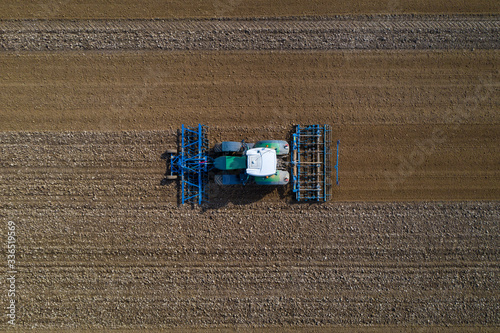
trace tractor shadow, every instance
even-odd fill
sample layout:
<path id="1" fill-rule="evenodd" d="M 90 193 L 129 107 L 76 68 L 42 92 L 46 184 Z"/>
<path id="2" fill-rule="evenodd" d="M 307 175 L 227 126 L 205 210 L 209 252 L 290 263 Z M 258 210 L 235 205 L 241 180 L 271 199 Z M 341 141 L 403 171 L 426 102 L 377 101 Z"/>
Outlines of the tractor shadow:
<path id="1" fill-rule="evenodd" d="M 214 183 L 210 183 L 208 191 L 208 202 L 203 205 L 204 209 L 212 209 L 221 208 L 230 205 L 248 205 L 262 201 L 279 201 L 288 200 L 289 185 L 283 186 L 266 186 L 253 184 L 243 185 L 218 185 Z"/>

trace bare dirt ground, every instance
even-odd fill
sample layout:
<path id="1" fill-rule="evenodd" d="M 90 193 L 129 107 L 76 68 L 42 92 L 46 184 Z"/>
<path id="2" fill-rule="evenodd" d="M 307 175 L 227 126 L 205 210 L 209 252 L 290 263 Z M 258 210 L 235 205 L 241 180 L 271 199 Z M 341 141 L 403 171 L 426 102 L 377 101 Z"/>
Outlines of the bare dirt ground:
<path id="1" fill-rule="evenodd" d="M 1 208 L 4 218 L 16 221 L 18 233 L 18 324 L 25 327 L 84 328 L 152 328 L 176 326 L 208 327 L 229 325 L 256 326 L 283 325 L 305 326 L 324 325 L 498 325 L 498 217 L 500 210 L 498 203 L 433 203 L 369 204 L 357 203 L 313 205 L 292 205 L 270 202 L 228 206 L 202 211 L 181 207 L 139 194 L 128 198 L 97 189 L 85 202 L 68 200 L 64 184 L 71 182 L 63 174 L 54 185 L 42 183 L 32 190 L 33 199 L 25 203 L 4 201 Z M 128 190 L 110 180 L 103 179 L 101 189 L 116 187 L 116 193 Z M 104 178 L 96 173 L 94 178 Z"/>
<path id="2" fill-rule="evenodd" d="M 18 326 L 54 328 L 132 328 L 253 326 L 300 327 L 320 325 L 370 325 L 382 332 L 396 325 L 433 328 L 445 325 L 494 327 L 499 324 L 498 231 L 499 202 L 450 202 L 434 200 L 497 200 L 499 196 L 498 151 L 498 51 L 409 52 L 356 52 L 132 53 L 45 53 L 3 54 L 2 105 L 0 213 L 4 220 L 16 221 L 18 238 Z M 323 205 L 293 204 L 285 191 L 275 189 L 257 193 L 213 189 L 213 202 L 202 210 L 176 206 L 176 184 L 159 185 L 166 167 L 158 156 L 175 142 L 176 129 L 184 122 L 209 124 L 213 142 L 223 138 L 255 140 L 263 136 L 285 137 L 293 124 L 311 121 L 334 124 L 334 136 L 341 139 L 341 186 L 335 189 L 334 201 Z M 424 161 L 410 170 L 399 159 L 415 159 L 412 150 L 423 151 Z M 384 200 L 427 200 L 413 203 L 380 203 Z"/>
<path id="3" fill-rule="evenodd" d="M 132 0 L 90 0 L 83 2 L 63 0 L 59 1 L 53 1 L 45 0 L 34 2 L 24 0 L 0 1 L 0 19 L 114 19 L 118 18 L 139 19 L 166 18 L 202 18 L 225 17 L 267 17 L 290 16 L 311 16 L 365 14 L 412 14 L 416 13 L 431 14 L 464 13 L 483 13 L 496 14 L 500 13 L 500 4 L 495 1 L 484 0 L 464 1 L 455 0 L 449 1 L 417 0 L 410 1 L 388 0 L 377 0 L 373 1 L 365 0 L 350 1 L 334 0 L 311 0 L 306 2 L 299 0 L 283 0 L 279 1 L 259 0 L 250 1 L 234 0 L 172 0 L 168 1 L 156 0 L 148 0 L 139 2 Z"/>
<path id="4" fill-rule="evenodd" d="M 496 14 L 500 13 L 500 5 L 497 1 L 482 0 L 466 1 L 454 0 L 450 1 L 424 0 L 403 1 L 397 0 L 359 0 L 353 1 L 331 0 L 282 0 L 278 1 L 262 0 L 247 1 L 239 0 L 171 0 L 167 1 L 157 0 L 147 0 L 139 2 L 132 0 L 91 0 L 80 2 L 64 0 L 56 1 L 43 0 L 34 2 L 25 0 L 0 1 L 0 19 L 112 19 L 123 18 L 128 19 L 179 18 L 249 17 L 319 16 L 329 15 L 372 14 L 412 14 L 416 13 L 433 14 L 460 13 L 483 13 Z"/>
<path id="5" fill-rule="evenodd" d="M 500 15 L 413 15 L 376 15 L 304 18 L 252 19 L 159 20 L 45 20 L 0 21 L 0 50 L 15 51 L 116 50 L 293 50 L 379 49 L 384 50 L 409 49 L 413 50 L 466 49 L 499 49 Z"/>
<path id="6" fill-rule="evenodd" d="M 0 127 L 1 131 L 95 131 L 148 130 L 169 132 L 142 132 L 148 142 L 147 146 L 133 138 L 117 143 L 107 140 L 107 134 L 94 134 L 87 139 L 80 134 L 67 145 L 56 135 L 49 146 L 24 134 L 4 139 L 4 167 L 43 167 L 71 159 L 76 161 L 63 166 L 89 168 L 88 162 L 104 153 L 100 167 L 112 169 L 114 165 L 137 164 L 137 170 L 156 170 L 150 181 L 156 181 L 163 170 L 158 156 L 169 146 L 175 145 L 175 131 L 182 123 L 195 124 L 199 122 L 211 126 L 212 143 L 223 139 L 255 141 L 269 135 L 275 138 L 286 138 L 294 124 L 329 123 L 333 125 L 334 139 L 341 139 L 340 170 L 341 186 L 335 189 L 334 197 L 336 201 L 365 200 L 495 200 L 500 196 L 499 155 L 499 73 L 498 51 L 467 51 L 433 52 L 396 51 L 392 52 L 308 52 L 156 53 L 152 52 L 98 53 L 38 53 L 0 54 L 0 61 L 4 69 L 1 81 L 0 100 L 3 106 Z M 145 155 L 129 155 L 119 145 L 131 145 Z M 80 151 L 72 151 L 77 144 Z"/>
<path id="7" fill-rule="evenodd" d="M 198 51 L 154 52 L 148 51 L 0 52 L 0 210 L 2 239 L 6 239 L 7 221 L 16 222 L 16 275 L 17 327 L 55 329 L 126 329 L 267 327 L 271 331 L 316 327 L 373 332 L 428 329 L 433 331 L 496 330 L 500 324 L 499 233 L 500 199 L 499 101 L 500 79 L 498 46 L 488 50 L 413 51 Z M 193 124 L 200 122 L 210 126 L 211 141 L 287 137 L 294 123 L 332 123 L 334 138 L 341 140 L 340 181 L 331 202 L 323 204 L 294 204 L 285 188 L 257 192 L 211 187 L 212 202 L 203 208 L 177 207 L 177 184 L 159 185 L 166 167 L 159 155 L 176 142 L 176 131 L 182 123 Z M 9 299 L 6 292 L 0 293 L 2 309 Z M 0 289 L 7 291 L 6 279 L 2 279 Z M 4 319 L 0 329 L 10 328 Z"/>

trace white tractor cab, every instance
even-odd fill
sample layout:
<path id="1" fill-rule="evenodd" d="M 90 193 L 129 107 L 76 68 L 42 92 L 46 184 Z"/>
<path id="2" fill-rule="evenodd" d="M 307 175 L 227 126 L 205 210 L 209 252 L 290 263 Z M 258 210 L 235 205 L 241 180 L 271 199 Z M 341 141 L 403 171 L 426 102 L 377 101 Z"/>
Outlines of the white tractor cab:
<path id="1" fill-rule="evenodd" d="M 270 176 L 276 173 L 277 169 L 277 155 L 275 149 L 267 148 L 254 148 L 246 151 L 247 161 L 247 167 L 246 171 L 248 175 L 253 176 Z"/>

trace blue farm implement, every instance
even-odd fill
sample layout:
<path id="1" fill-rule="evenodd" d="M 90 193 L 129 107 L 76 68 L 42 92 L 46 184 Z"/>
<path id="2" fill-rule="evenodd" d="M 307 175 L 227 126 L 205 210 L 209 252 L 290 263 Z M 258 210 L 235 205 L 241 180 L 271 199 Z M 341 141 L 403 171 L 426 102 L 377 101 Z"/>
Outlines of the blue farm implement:
<path id="1" fill-rule="evenodd" d="M 181 139 L 179 151 L 173 150 L 167 150 L 165 157 L 169 166 L 169 171 L 165 178 L 171 180 L 180 178 L 180 184 L 181 188 L 180 193 L 181 203 L 192 203 L 200 205 L 207 200 L 206 190 L 208 182 L 208 174 L 212 165 L 212 161 L 209 156 L 208 133 L 208 128 L 200 123 L 197 127 L 191 127 L 182 125 L 181 132 Z"/>
<path id="2" fill-rule="evenodd" d="M 338 186 L 338 154 L 340 141 L 337 141 L 337 149 L 336 164 L 332 165 L 331 136 L 331 128 L 327 125 L 317 125 L 303 126 L 297 125 L 293 134 L 291 161 L 293 191 L 297 201 L 325 201 L 330 200 L 332 184 L 331 176 L 334 168 L 336 172 L 336 183 Z"/>
<path id="3" fill-rule="evenodd" d="M 326 201 L 330 199 L 332 190 L 332 172 L 336 170 L 336 181 L 338 185 L 338 161 L 339 141 L 337 141 L 336 164 L 333 166 L 331 146 L 331 128 L 327 125 L 296 126 L 292 138 L 291 145 L 283 140 L 264 140 L 252 143 L 228 141 L 215 144 L 212 150 L 209 146 L 208 129 L 205 125 L 200 125 L 192 127 L 182 125 L 180 136 L 179 149 L 168 149 L 163 156 L 167 161 L 168 169 L 165 179 L 170 180 L 178 179 L 180 183 L 180 200 L 182 204 L 188 203 L 200 205 L 208 200 L 208 186 L 210 181 L 218 185 L 243 185 L 248 184 L 282 186 L 290 183 L 294 194 L 297 201 Z"/>

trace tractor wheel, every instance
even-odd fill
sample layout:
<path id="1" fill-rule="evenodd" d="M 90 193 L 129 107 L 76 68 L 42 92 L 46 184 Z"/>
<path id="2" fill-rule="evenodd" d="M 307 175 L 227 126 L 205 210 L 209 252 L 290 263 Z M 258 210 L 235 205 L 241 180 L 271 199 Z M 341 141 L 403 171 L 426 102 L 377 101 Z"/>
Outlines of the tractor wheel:
<path id="1" fill-rule="evenodd" d="M 242 142 L 225 141 L 224 142 L 215 144 L 214 147 L 214 152 L 217 153 L 237 153 L 242 151 Z"/>
<path id="2" fill-rule="evenodd" d="M 223 175 L 215 175 L 214 179 L 214 183 L 218 185 L 223 185 Z"/>
<path id="3" fill-rule="evenodd" d="M 289 154 L 289 150 L 290 150 L 289 144 L 285 141 L 281 140 L 263 140 L 258 142 L 257 142 L 254 147 L 255 148 L 268 148 L 275 149 L 276 151 L 278 156 L 287 155 Z"/>
<path id="4" fill-rule="evenodd" d="M 222 143 L 218 143 L 216 144 L 215 144 L 213 149 L 215 153 L 221 153 L 222 151 Z"/>
<path id="5" fill-rule="evenodd" d="M 176 180 L 178 178 L 177 175 L 167 175 L 166 174 L 165 179 L 170 180 Z"/>

